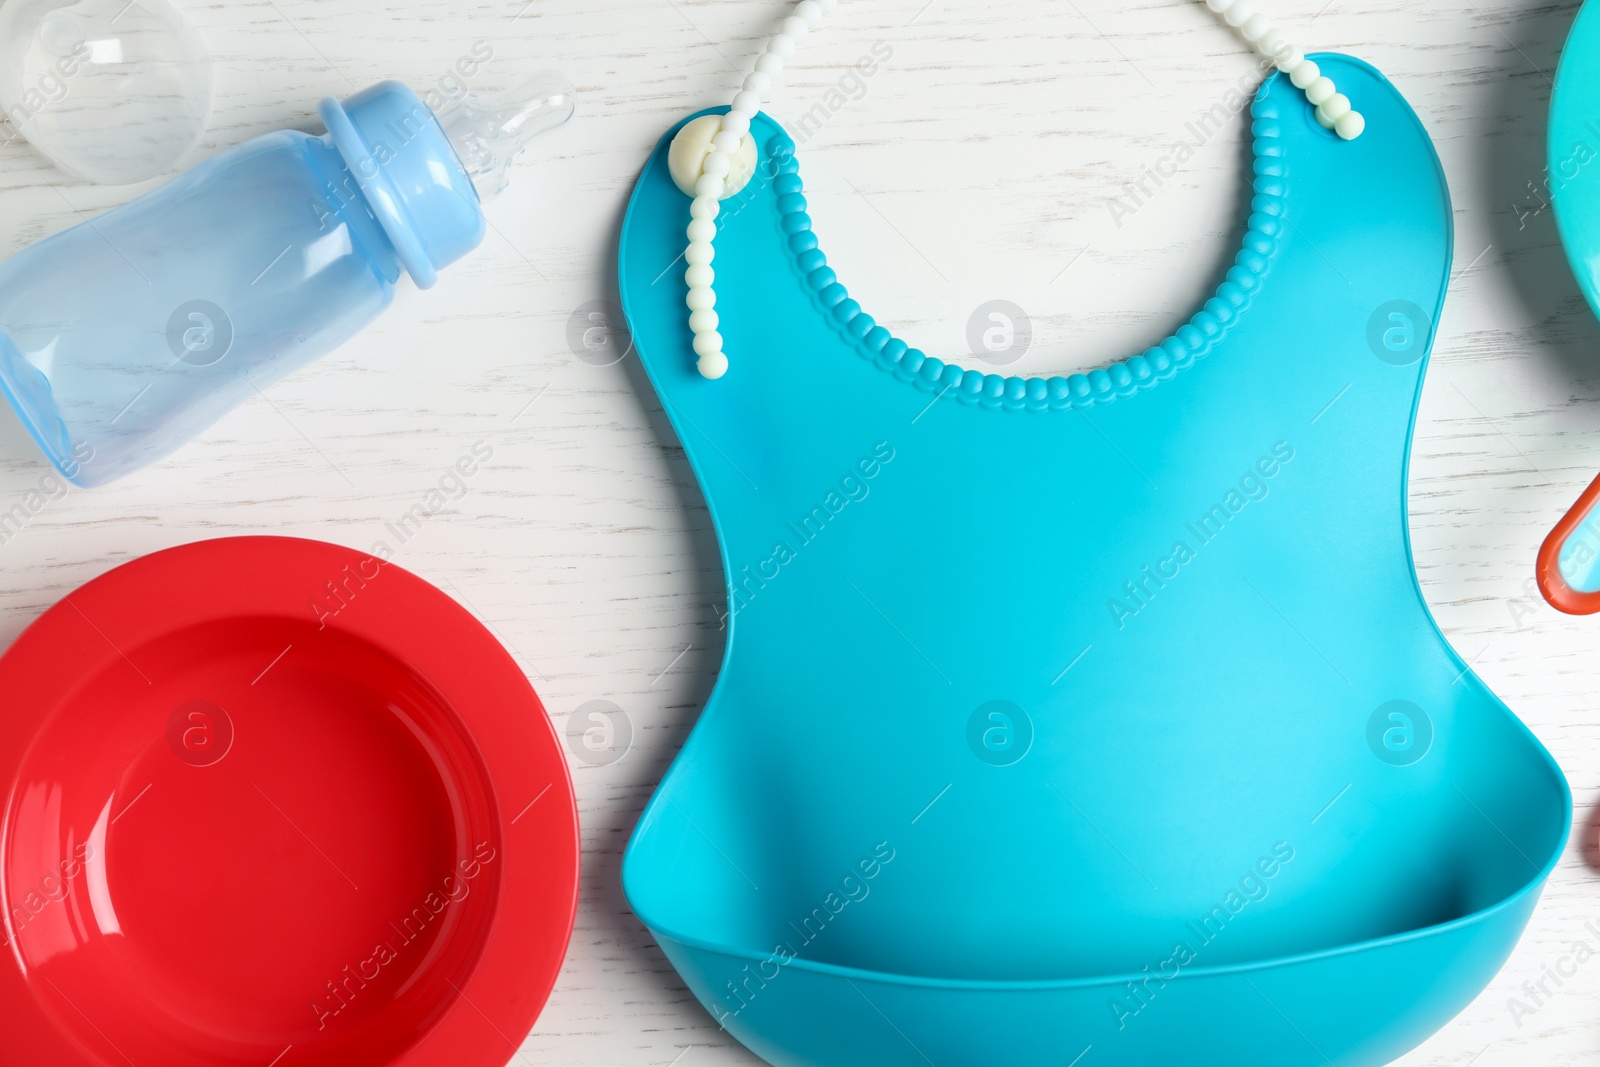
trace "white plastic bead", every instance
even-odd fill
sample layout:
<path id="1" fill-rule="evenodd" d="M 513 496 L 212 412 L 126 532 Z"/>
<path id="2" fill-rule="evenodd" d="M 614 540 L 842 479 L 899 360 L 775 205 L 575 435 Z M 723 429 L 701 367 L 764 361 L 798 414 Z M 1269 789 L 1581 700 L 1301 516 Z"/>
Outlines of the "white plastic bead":
<path id="1" fill-rule="evenodd" d="M 792 58 L 796 45 L 795 39 L 784 33 L 774 35 L 768 42 L 767 51 L 776 55 L 785 60 Z"/>
<path id="2" fill-rule="evenodd" d="M 691 331 L 697 334 L 716 330 L 719 324 L 719 316 L 714 310 L 708 308 L 690 311 L 689 324 Z"/>
<path id="3" fill-rule="evenodd" d="M 761 97 L 765 97 L 771 89 L 772 82 L 769 76 L 759 71 L 754 71 L 744 78 L 742 88 Z"/>
<path id="4" fill-rule="evenodd" d="M 760 110 L 761 101 L 758 95 L 748 90 L 742 90 L 734 95 L 731 109 L 731 114 L 741 114 L 749 117 L 754 115 Z"/>
<path id="5" fill-rule="evenodd" d="M 690 210 L 691 218 L 698 220 L 714 220 L 720 212 L 720 201 L 714 198 L 697 196 L 691 202 Z"/>
<path id="6" fill-rule="evenodd" d="M 1334 84 L 1331 80 L 1325 77 L 1319 77 L 1305 88 L 1305 93 L 1308 100 L 1312 105 L 1321 105 L 1332 97 L 1336 91 Z"/>
<path id="7" fill-rule="evenodd" d="M 1326 116 L 1322 106 L 1318 105 L 1313 111 L 1313 116 L 1318 125 L 1327 130 L 1333 130 L 1335 122 Z"/>
<path id="8" fill-rule="evenodd" d="M 702 376 L 709 380 L 715 380 L 720 378 L 727 372 L 729 365 L 726 356 L 720 352 L 700 356 L 697 362 L 697 369 Z"/>
<path id="9" fill-rule="evenodd" d="M 741 145 L 743 138 L 742 134 L 727 130 L 722 130 L 712 140 L 712 150 L 731 156 L 735 154 Z"/>
<path id="10" fill-rule="evenodd" d="M 720 200 L 726 195 L 726 182 L 720 177 L 702 174 L 696 179 L 694 187 L 691 191 L 691 195 L 695 197 L 706 196 L 714 197 Z"/>
<path id="11" fill-rule="evenodd" d="M 714 331 L 696 332 L 693 341 L 693 348 L 698 355 L 705 355 L 721 352 L 723 339 L 719 332 Z"/>
<path id="12" fill-rule="evenodd" d="M 1315 62 L 1305 59 L 1293 66 L 1289 73 L 1292 83 L 1298 88 L 1304 90 L 1320 77 L 1320 70 Z"/>
<path id="13" fill-rule="evenodd" d="M 1247 41 L 1253 44 L 1257 43 L 1273 30 L 1269 19 L 1257 12 L 1240 26 L 1240 33 Z"/>
<path id="14" fill-rule="evenodd" d="M 710 241 L 703 242 L 691 242 L 686 248 L 684 254 L 685 262 L 692 266 L 712 263 L 714 255 L 714 247 Z"/>
<path id="15" fill-rule="evenodd" d="M 1307 62 L 1304 55 L 1300 50 L 1289 45 L 1286 52 L 1279 56 L 1276 65 L 1278 70 L 1292 76 L 1293 71 Z"/>
<path id="16" fill-rule="evenodd" d="M 1292 50 L 1292 45 L 1282 33 L 1274 30 L 1267 33 L 1261 40 L 1257 42 L 1256 46 L 1263 55 L 1276 61 L 1280 60 L 1288 51 Z"/>
<path id="17" fill-rule="evenodd" d="M 1206 0 L 1206 6 L 1215 14 L 1221 15 L 1231 4 L 1233 0 Z"/>
<path id="18" fill-rule="evenodd" d="M 763 53 L 756 61 L 755 66 L 756 71 L 766 74 L 770 77 L 776 77 L 782 70 L 784 66 L 784 59 L 771 51 Z"/>
<path id="19" fill-rule="evenodd" d="M 704 160 L 702 166 L 703 174 L 723 179 L 730 173 L 732 164 L 728 155 L 724 152 L 713 150 Z"/>
<path id="20" fill-rule="evenodd" d="M 824 13 L 823 9 L 813 0 L 803 0 L 795 6 L 794 15 L 804 21 L 809 28 L 814 28 L 820 21 Z"/>
<path id="21" fill-rule="evenodd" d="M 1350 100 L 1343 94 L 1337 92 L 1317 108 L 1318 112 L 1327 120 L 1326 126 L 1330 129 L 1336 121 L 1351 110 Z"/>
<path id="22" fill-rule="evenodd" d="M 713 308 L 715 304 L 715 293 L 710 287 L 690 287 L 686 295 L 686 304 L 693 311 L 707 310 Z"/>
<path id="23" fill-rule="evenodd" d="M 1365 128 L 1365 121 L 1363 116 L 1358 112 L 1352 110 L 1339 118 L 1335 123 L 1334 130 L 1339 137 L 1345 140 L 1352 140 L 1360 136 Z"/>
<path id="24" fill-rule="evenodd" d="M 781 32 L 797 42 L 805 37 L 810 28 L 804 20 L 792 15 L 782 20 L 781 25 Z"/>
<path id="25" fill-rule="evenodd" d="M 1236 0 L 1236 2 L 1227 8 L 1223 13 L 1223 18 L 1230 27 L 1238 28 L 1254 14 L 1254 10 L 1249 0 Z"/>
<path id="26" fill-rule="evenodd" d="M 702 264 L 690 265 L 684 275 L 685 281 L 689 289 L 710 288 L 714 283 L 714 272 L 709 265 Z"/>
<path id="27" fill-rule="evenodd" d="M 714 240 L 716 229 L 715 223 L 708 219 L 694 218 L 689 224 L 686 231 L 686 236 L 691 243 L 709 243 Z"/>

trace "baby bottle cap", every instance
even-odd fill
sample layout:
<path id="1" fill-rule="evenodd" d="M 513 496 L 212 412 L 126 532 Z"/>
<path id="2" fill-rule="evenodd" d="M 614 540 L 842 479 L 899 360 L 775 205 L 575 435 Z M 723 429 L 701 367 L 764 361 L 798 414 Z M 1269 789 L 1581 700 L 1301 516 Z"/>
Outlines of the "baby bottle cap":
<path id="1" fill-rule="evenodd" d="M 566 80 L 556 74 L 544 72 L 503 93 L 468 92 L 440 108 L 438 118 L 484 203 L 491 200 L 508 185 L 508 168 L 532 138 L 565 124 L 575 112 L 574 90 Z"/>
<path id="2" fill-rule="evenodd" d="M 419 288 L 429 288 L 437 281 L 437 272 L 479 245 L 486 230 L 479 195 L 433 111 L 407 85 L 387 80 L 339 101 L 329 97 L 319 104 L 319 112 L 337 149 L 395 249 L 400 262 Z"/>
<path id="3" fill-rule="evenodd" d="M 61 170 L 74 177 L 101 184 L 122 185 L 146 180 L 170 170 L 190 152 L 205 131 L 213 99 L 212 65 L 206 45 L 182 14 L 165 0 L 0 0 L 0 107 L 15 136 L 20 135 Z"/>
<path id="4" fill-rule="evenodd" d="M 432 111 L 410 87 L 398 82 L 380 82 L 341 101 L 329 97 L 317 107 L 331 139 L 395 249 L 401 264 L 421 291 L 433 287 L 440 271 L 476 248 L 487 230 L 477 192 Z"/>
<path id="5" fill-rule="evenodd" d="M 330 97 L 316 107 L 332 140 L 396 251 L 401 264 L 421 291 L 433 287 L 440 271 L 479 246 L 486 229 L 478 194 L 432 110 L 409 87 L 399 82 L 380 82 L 339 102 Z"/>

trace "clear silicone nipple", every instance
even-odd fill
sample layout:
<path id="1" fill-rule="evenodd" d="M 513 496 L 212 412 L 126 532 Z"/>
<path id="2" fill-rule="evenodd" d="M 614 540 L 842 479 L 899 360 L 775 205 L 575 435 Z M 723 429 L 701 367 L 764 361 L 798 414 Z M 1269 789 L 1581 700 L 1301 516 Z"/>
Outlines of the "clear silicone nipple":
<path id="1" fill-rule="evenodd" d="M 574 89 L 558 75 L 542 73 L 510 90 L 498 93 L 469 92 L 439 109 L 438 118 L 483 201 L 487 203 L 508 185 L 508 168 L 533 137 L 563 125 L 574 113 Z"/>
<path id="2" fill-rule="evenodd" d="M 165 0 L 0 0 L 0 109 L 9 125 L 61 170 L 77 178 L 109 185 L 131 184 L 168 172 L 186 156 L 203 134 L 212 106 L 212 66 L 205 44 L 183 15 Z"/>

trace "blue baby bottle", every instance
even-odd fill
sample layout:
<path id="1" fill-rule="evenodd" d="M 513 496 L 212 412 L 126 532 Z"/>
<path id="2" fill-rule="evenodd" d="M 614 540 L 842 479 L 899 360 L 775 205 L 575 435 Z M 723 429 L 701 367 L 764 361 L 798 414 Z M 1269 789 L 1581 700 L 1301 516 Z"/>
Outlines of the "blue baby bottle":
<path id="1" fill-rule="evenodd" d="M 469 94 L 435 112 L 400 82 L 385 82 L 319 108 L 327 134 L 275 131 L 225 151 L 147 195 L 42 241 L 0 264 L 0 388 L 52 464 L 72 483 L 86 487 L 105 483 L 165 457 L 254 392 L 345 342 L 390 305 L 402 270 L 423 290 L 433 285 L 440 271 L 476 247 L 485 235 L 484 203 L 505 184 L 506 166 L 531 136 L 559 125 L 572 115 L 571 91 L 547 76 L 496 99 Z"/>

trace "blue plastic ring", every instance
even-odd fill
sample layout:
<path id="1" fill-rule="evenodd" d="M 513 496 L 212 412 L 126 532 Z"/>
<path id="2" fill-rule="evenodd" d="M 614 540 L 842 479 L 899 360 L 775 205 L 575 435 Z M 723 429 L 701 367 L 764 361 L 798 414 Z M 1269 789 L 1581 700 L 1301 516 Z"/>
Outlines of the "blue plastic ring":
<path id="1" fill-rule="evenodd" d="M 431 261 L 399 207 L 401 199 L 381 167 L 376 164 L 367 145 L 362 139 L 339 100 L 329 96 L 320 102 L 317 109 L 334 143 L 366 197 L 377 219 L 393 245 L 402 265 L 420 289 L 429 289 L 437 282 L 437 273 Z"/>

